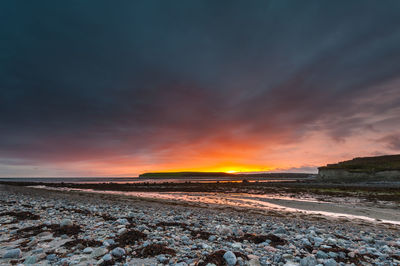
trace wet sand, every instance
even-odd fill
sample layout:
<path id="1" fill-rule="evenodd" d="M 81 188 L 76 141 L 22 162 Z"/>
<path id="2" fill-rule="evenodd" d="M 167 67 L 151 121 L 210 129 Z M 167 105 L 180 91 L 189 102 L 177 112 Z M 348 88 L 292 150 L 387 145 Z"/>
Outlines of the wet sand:
<path id="1" fill-rule="evenodd" d="M 293 214 L 302 213 L 341 218 L 358 219 L 373 222 L 380 222 L 396 224 L 400 224 L 400 209 L 397 203 L 389 202 L 382 202 L 376 203 L 361 201 L 355 197 L 340 198 L 330 197 L 324 197 L 324 201 L 313 197 L 306 197 L 294 198 L 293 195 L 271 194 L 262 195 L 258 194 L 240 193 L 223 193 L 185 192 L 132 192 L 110 191 L 103 191 L 87 189 L 72 189 L 73 191 L 77 191 L 89 193 L 109 194 L 139 198 L 150 200 L 158 200 L 186 204 L 193 204 L 204 207 L 222 207 L 227 206 L 231 207 L 248 208 L 265 211 L 274 211 Z M 53 188 L 40 186 L 45 189 L 70 191 L 71 189 L 65 188 Z"/>

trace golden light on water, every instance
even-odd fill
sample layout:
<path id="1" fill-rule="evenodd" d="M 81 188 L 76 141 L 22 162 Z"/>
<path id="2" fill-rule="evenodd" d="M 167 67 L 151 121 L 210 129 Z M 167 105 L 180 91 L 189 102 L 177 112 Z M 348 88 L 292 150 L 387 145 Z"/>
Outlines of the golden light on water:
<path id="1" fill-rule="evenodd" d="M 226 173 L 237 173 L 237 171 L 235 170 L 230 170 L 226 171 Z"/>

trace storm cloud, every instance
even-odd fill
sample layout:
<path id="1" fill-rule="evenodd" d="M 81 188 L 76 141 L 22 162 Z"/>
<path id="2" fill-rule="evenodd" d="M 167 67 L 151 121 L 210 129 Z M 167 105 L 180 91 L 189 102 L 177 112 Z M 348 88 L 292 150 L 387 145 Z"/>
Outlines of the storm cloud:
<path id="1" fill-rule="evenodd" d="M 200 168 L 225 162 L 230 164 L 304 168 L 323 162 L 303 155 L 311 152 L 318 159 L 326 151 L 312 141 L 322 138 L 338 148 L 329 159 L 337 159 L 361 153 L 399 152 L 398 136 L 400 129 L 400 1 L 249 1 L 120 1 L 111 3 L 107 1 L 70 1 L 63 3 L 55 1 L 3 1 L 0 5 L 0 105 L 0 176 L 26 174 L 26 169 L 39 167 L 44 175 L 110 174 L 112 171 L 88 172 L 88 168 L 109 166 L 116 165 L 127 168 L 123 173 L 134 175 L 144 170 L 184 169 Z M 279 154 L 287 147 L 296 147 L 297 157 L 288 162 Z"/>

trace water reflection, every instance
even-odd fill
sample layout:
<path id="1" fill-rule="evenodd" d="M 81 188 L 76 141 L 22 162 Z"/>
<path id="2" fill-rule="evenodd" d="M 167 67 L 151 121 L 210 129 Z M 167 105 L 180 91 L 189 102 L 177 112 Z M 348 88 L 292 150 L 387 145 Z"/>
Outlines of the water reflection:
<path id="1" fill-rule="evenodd" d="M 400 224 L 400 212 L 392 209 L 387 209 L 373 208 L 359 204 L 359 199 L 355 198 L 347 198 L 347 201 L 342 200 L 335 202 L 328 202 L 317 199 L 309 196 L 293 198 L 293 196 L 284 196 L 280 194 L 264 194 L 266 195 L 243 193 L 219 193 L 197 192 L 133 192 L 111 191 L 103 191 L 88 189 L 57 188 L 42 186 L 32 186 L 38 188 L 42 188 L 54 190 L 77 191 L 106 194 L 121 195 L 134 197 L 172 201 L 187 202 L 201 206 L 224 206 L 256 209 L 260 210 L 296 213 L 315 214 L 333 217 L 342 217 L 352 219 L 360 219 L 375 222 L 383 222 L 395 224 Z M 358 202 L 356 208 L 354 202 Z"/>

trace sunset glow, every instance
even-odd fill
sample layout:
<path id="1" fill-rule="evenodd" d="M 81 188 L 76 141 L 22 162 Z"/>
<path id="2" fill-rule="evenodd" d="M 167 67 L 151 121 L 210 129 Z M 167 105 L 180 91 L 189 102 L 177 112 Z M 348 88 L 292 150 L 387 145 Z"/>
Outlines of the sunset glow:
<path id="1" fill-rule="evenodd" d="M 2 40 L 0 77 L 0 176 L 8 177 L 31 176 L 136 176 L 142 173 L 158 171 L 277 172 L 300 172 L 315 173 L 319 166 L 355 157 L 400 153 L 400 17 L 397 9 L 386 5 L 292 3 L 277 1 L 273 4 L 268 1 L 235 4 L 188 1 L 179 5 L 140 3 L 135 2 L 91 5 L 87 3 L 63 4 L 58 2 L 27 4 L 26 13 L 19 13 L 20 5 L 9 0 L 1 9 L 5 26 L 0 29 Z"/>

